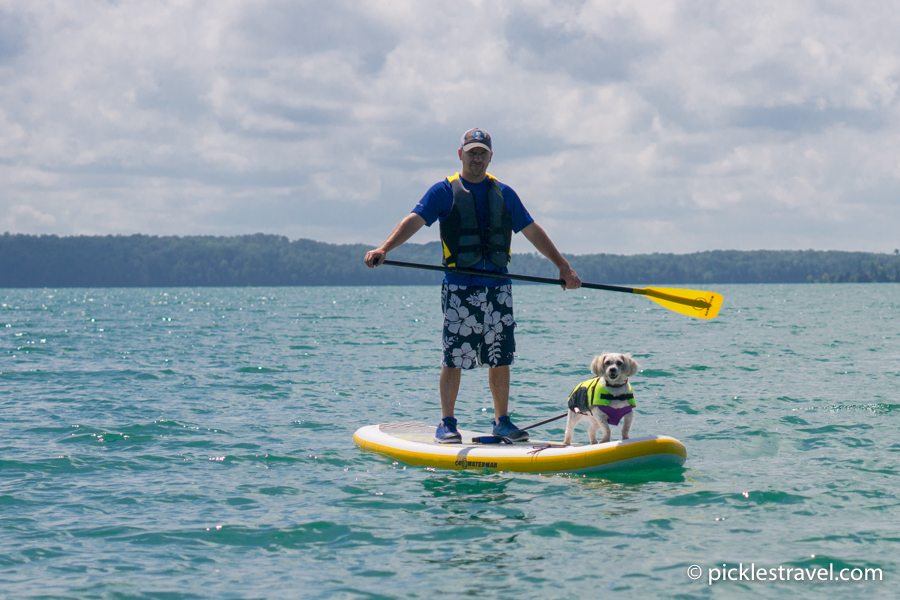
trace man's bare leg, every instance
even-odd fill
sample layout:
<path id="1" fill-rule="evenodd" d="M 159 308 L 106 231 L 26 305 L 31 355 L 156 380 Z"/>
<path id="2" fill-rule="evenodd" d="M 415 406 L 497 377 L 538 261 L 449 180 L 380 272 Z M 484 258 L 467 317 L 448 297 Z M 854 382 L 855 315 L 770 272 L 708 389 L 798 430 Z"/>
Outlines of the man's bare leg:
<path id="1" fill-rule="evenodd" d="M 493 400 L 495 416 L 495 423 L 500 417 L 507 416 L 508 412 L 510 381 L 510 367 L 507 365 L 503 366 L 489 368 L 488 378 Z"/>
<path id="2" fill-rule="evenodd" d="M 439 385 L 442 414 L 442 418 L 450 417 L 454 417 L 454 409 L 459 389 L 461 377 L 461 369 L 444 366 L 442 366 Z"/>

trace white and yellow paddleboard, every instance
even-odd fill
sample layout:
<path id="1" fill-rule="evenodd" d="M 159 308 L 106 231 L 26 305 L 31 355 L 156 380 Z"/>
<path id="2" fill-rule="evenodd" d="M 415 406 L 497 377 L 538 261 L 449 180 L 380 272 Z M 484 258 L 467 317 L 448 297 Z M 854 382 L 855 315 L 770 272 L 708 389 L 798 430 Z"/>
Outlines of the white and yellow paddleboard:
<path id="1" fill-rule="evenodd" d="M 420 422 L 395 422 L 362 427 L 354 435 L 354 441 L 360 448 L 380 453 L 408 464 L 450 469 L 488 469 L 502 471 L 546 473 L 562 472 L 589 473 L 640 468 L 682 467 L 687 457 L 685 446 L 679 440 L 666 436 L 653 436 L 596 444 L 562 446 L 558 443 L 532 440 L 526 443 L 508 444 L 483 444 L 471 443 L 472 438 L 487 435 L 460 429 L 463 444 L 439 444 L 434 441 L 435 426 Z"/>

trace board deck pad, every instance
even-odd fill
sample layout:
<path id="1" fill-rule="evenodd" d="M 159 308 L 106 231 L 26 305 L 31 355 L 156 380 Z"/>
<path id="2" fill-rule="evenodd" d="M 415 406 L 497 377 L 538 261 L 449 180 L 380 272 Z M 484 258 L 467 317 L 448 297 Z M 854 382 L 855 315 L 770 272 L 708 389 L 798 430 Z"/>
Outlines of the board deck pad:
<path id="1" fill-rule="evenodd" d="M 686 449 L 680 441 L 666 436 L 651 436 L 601 444 L 575 444 L 564 446 L 558 442 L 534 440 L 512 444 L 481 444 L 472 442 L 472 438 L 493 434 L 460 429 L 462 444 L 440 444 L 434 440 L 435 425 L 422 422 L 390 422 L 360 428 L 354 435 L 354 440 L 361 448 L 383 454 L 409 464 L 452 469 L 487 469 L 505 471 L 551 473 L 556 472 L 600 472 L 620 469 L 681 467 L 687 458 Z"/>

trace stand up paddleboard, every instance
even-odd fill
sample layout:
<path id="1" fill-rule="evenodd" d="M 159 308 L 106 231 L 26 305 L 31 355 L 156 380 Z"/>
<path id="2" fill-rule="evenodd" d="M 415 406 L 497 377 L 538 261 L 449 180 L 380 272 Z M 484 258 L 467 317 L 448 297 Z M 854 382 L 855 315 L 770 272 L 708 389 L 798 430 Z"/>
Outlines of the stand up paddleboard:
<path id="1" fill-rule="evenodd" d="M 420 422 L 395 422 L 362 427 L 354 435 L 354 441 L 360 448 L 383 454 L 408 464 L 450 469 L 487 469 L 501 471 L 545 473 L 565 472 L 580 473 L 592 473 L 639 468 L 682 467 L 687 457 L 685 446 L 676 439 L 664 436 L 652 436 L 598 444 L 565 446 L 547 441 L 532 441 L 514 444 L 484 444 L 472 443 L 472 439 L 486 434 L 460 430 L 463 444 L 439 444 L 434 441 L 435 426 Z"/>

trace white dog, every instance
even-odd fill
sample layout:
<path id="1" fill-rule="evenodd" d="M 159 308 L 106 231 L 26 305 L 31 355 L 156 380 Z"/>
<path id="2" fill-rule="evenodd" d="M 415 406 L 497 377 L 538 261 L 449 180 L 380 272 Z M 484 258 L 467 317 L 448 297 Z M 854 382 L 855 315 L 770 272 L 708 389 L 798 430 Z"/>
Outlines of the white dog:
<path id="1" fill-rule="evenodd" d="M 575 426 L 581 419 L 589 419 L 590 423 L 588 432 L 591 444 L 597 444 L 597 431 L 602 428 L 604 433 L 601 443 L 609 442 L 611 435 L 610 424 L 615 426 L 622 420 L 622 440 L 629 439 L 629 435 L 634 418 L 633 408 L 635 404 L 633 393 L 628 378 L 638 373 L 640 366 L 629 354 L 605 353 L 594 358 L 591 365 L 591 371 L 597 376 L 578 385 L 569 396 L 568 405 L 569 409 L 565 435 L 563 444 L 570 445 Z"/>

